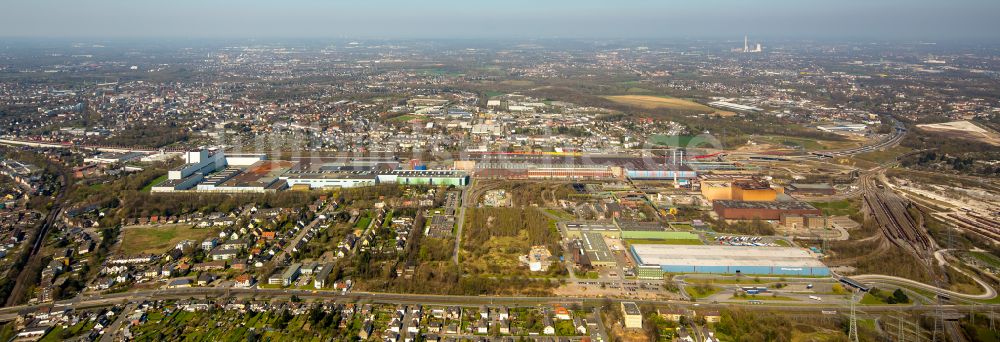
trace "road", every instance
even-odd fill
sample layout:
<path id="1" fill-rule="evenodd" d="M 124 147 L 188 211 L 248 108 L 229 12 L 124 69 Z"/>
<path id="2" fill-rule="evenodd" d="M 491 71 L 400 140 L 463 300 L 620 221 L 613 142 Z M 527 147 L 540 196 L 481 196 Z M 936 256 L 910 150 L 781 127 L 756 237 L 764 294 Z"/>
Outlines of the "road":
<path id="1" fill-rule="evenodd" d="M 899 285 L 900 284 L 908 286 L 916 287 L 953 298 L 958 298 L 970 300 L 987 300 L 995 298 L 997 295 L 996 289 L 989 286 L 977 278 L 972 278 L 976 281 L 985 289 L 983 294 L 972 295 L 960 293 L 945 289 L 940 288 L 908 279 L 884 275 L 856 275 L 849 278 L 868 283 L 886 283 Z"/>
<path id="2" fill-rule="evenodd" d="M 593 310 L 593 314 L 595 318 L 596 324 L 598 326 L 598 330 L 600 335 L 601 341 L 611 341 L 607 335 L 607 330 L 603 323 L 603 319 L 602 319 L 600 310 L 597 306 Z"/>
<path id="3" fill-rule="evenodd" d="M 453 261 L 455 264 L 459 264 L 459 255 L 464 225 L 466 218 L 466 208 L 473 204 L 469 202 L 469 194 L 474 186 L 475 180 L 473 179 L 467 187 L 462 192 L 462 196 L 457 219 L 458 220 L 455 237 L 455 242 L 453 254 Z"/>
<path id="4" fill-rule="evenodd" d="M 118 313 L 114 321 L 100 338 L 100 342 L 110 342 L 115 341 L 119 331 L 130 313 L 135 310 L 138 305 L 139 304 L 132 302 L 124 309 Z"/>
<path id="5" fill-rule="evenodd" d="M 325 207 L 321 208 L 316 214 L 315 218 L 308 224 L 301 229 L 289 244 L 285 246 L 281 253 L 269 262 L 273 265 L 277 262 L 285 260 L 288 255 L 292 254 L 293 250 L 308 233 L 317 225 L 324 221 L 320 216 L 330 213 L 331 210 L 336 208 L 336 205 L 327 203 Z"/>
<path id="6" fill-rule="evenodd" d="M 811 152 L 811 154 L 822 157 L 827 158 L 848 156 L 875 151 L 896 146 L 901 142 L 908 130 L 898 121 L 892 119 L 894 125 L 893 132 L 884 139 L 873 144 L 850 149 L 842 150 L 819 151 Z"/>
<path id="7" fill-rule="evenodd" d="M 471 306 L 486 305 L 530 306 L 548 304 L 581 304 L 589 306 L 598 306 L 609 300 L 614 302 L 629 301 L 657 306 L 669 306 L 689 308 L 712 309 L 716 310 L 736 306 L 752 310 L 810 313 L 819 313 L 823 310 L 834 310 L 843 309 L 842 305 L 827 303 L 800 305 L 768 303 L 757 305 L 695 303 L 687 301 L 572 297 L 483 296 L 466 296 L 361 292 L 351 292 L 343 295 L 336 291 L 323 291 L 284 289 L 245 289 L 210 287 L 195 287 L 174 289 L 133 291 L 96 296 L 79 297 L 42 305 L 24 305 L 0 308 L 0 322 L 10 321 L 16 318 L 18 312 L 52 306 L 58 309 L 70 308 L 75 309 L 90 308 L 152 300 L 185 299 L 217 299 L 229 297 L 248 299 L 274 299 L 291 300 L 292 295 L 302 299 L 327 300 L 346 302 L 360 302 L 392 304 L 455 305 Z M 863 307 L 867 313 L 904 311 L 923 312 L 932 312 L 937 309 L 937 305 L 916 305 L 902 307 L 898 305 L 872 305 Z M 976 305 L 976 310 L 1000 310 L 1000 305 L 994 304 Z M 941 305 L 941 307 L 954 310 L 969 310 L 973 305 Z"/>

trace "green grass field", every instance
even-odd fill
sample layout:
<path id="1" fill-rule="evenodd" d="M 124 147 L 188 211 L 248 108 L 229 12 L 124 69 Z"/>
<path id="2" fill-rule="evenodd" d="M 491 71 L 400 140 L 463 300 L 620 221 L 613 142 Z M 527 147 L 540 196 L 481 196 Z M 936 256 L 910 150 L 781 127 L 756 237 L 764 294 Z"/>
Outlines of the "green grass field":
<path id="1" fill-rule="evenodd" d="M 866 293 L 860 302 L 860 304 L 867 305 L 879 305 L 886 304 L 886 302 L 879 297 Z"/>
<path id="2" fill-rule="evenodd" d="M 709 285 L 704 285 L 702 286 L 688 286 L 684 287 L 685 292 L 691 297 L 696 299 L 705 298 L 714 294 L 718 292 L 719 288 Z"/>
<path id="3" fill-rule="evenodd" d="M 692 231 L 695 229 L 689 224 L 682 224 L 684 223 L 678 224 L 674 224 L 672 222 L 669 226 L 673 229 L 679 231 Z"/>
<path id="4" fill-rule="evenodd" d="M 792 148 L 802 148 L 810 151 L 832 149 L 841 149 L 855 147 L 860 145 L 860 143 L 853 141 L 835 141 L 819 140 L 806 138 L 787 136 L 762 136 L 754 138 L 754 139 L 760 142 L 764 142 L 776 145 L 780 145 Z"/>
<path id="5" fill-rule="evenodd" d="M 123 229 L 123 234 L 120 250 L 127 255 L 132 255 L 150 253 L 162 253 L 172 248 L 178 243 L 183 240 L 193 240 L 199 243 L 203 240 L 218 233 L 219 230 L 214 228 L 195 228 L 190 225 L 170 225 L 165 226 L 142 228 L 131 228 Z"/>
<path id="6" fill-rule="evenodd" d="M 792 331 L 792 342 L 829 342 L 846 340 L 846 337 L 844 333 L 836 331 L 820 331 L 804 332 L 797 329 Z"/>
<path id="7" fill-rule="evenodd" d="M 734 279 L 735 278 L 706 278 L 692 277 L 684 279 L 686 282 L 694 284 L 724 284 L 747 285 L 757 285 L 773 283 L 775 281 L 766 281 L 758 277 Z"/>
<path id="8" fill-rule="evenodd" d="M 563 220 L 572 220 L 577 218 L 572 214 L 564 210 L 560 209 L 553 209 L 545 208 L 547 209 L 542 209 L 546 212 Z"/>
<path id="9" fill-rule="evenodd" d="M 61 341 L 66 340 L 66 337 L 74 337 L 90 331 L 94 326 L 96 322 L 83 321 L 67 328 L 63 328 L 61 325 L 57 325 L 39 341 Z"/>
<path id="10" fill-rule="evenodd" d="M 627 89 L 626 92 L 631 93 L 653 93 L 653 91 L 651 90 L 639 87 L 634 87 Z"/>
<path id="11" fill-rule="evenodd" d="M 703 245 L 702 241 L 697 239 L 626 239 L 625 241 L 630 244 L 654 244 L 677 245 Z"/>
<path id="12" fill-rule="evenodd" d="M 1000 257 L 984 252 L 972 251 L 968 253 L 973 257 L 989 265 L 994 268 L 1000 269 Z"/>
<path id="13" fill-rule="evenodd" d="M 773 301 L 801 301 L 793 297 L 782 296 L 760 295 L 748 295 L 740 297 L 734 296 L 733 295 L 732 299 L 741 300 L 743 299 L 748 300 Z"/>
<path id="14" fill-rule="evenodd" d="M 389 121 L 400 122 L 404 122 L 419 118 L 420 118 L 420 116 L 407 114 L 391 118 Z"/>
<path id="15" fill-rule="evenodd" d="M 811 202 L 811 204 L 818 209 L 822 210 L 824 215 L 829 216 L 848 216 L 857 212 L 860 208 L 855 204 L 858 204 L 849 199 L 844 199 L 844 200 L 829 202 Z"/>
<path id="16" fill-rule="evenodd" d="M 1000 332 L 990 329 L 987 322 L 989 322 L 988 316 L 980 316 L 976 322 L 978 325 L 972 325 L 968 322 L 963 320 L 963 328 L 972 335 L 973 341 L 1000 341 Z"/>
<path id="17" fill-rule="evenodd" d="M 167 179 L 168 175 L 164 174 L 154 179 L 144 186 L 140 191 L 143 192 L 150 192 L 152 187 L 162 182 Z"/>
<path id="18" fill-rule="evenodd" d="M 711 147 L 711 142 L 694 136 L 682 136 L 660 135 L 651 135 L 649 138 L 649 142 L 656 145 L 675 147 L 698 147 L 700 146 Z"/>
<path id="19" fill-rule="evenodd" d="M 362 230 L 366 229 L 373 219 L 369 217 L 362 217 L 357 221 L 355 225 L 355 229 L 359 229 Z"/>
<path id="20" fill-rule="evenodd" d="M 913 151 L 912 149 L 907 147 L 897 146 L 886 150 L 863 153 L 855 155 L 854 158 L 879 164 L 894 161 L 897 156 Z"/>

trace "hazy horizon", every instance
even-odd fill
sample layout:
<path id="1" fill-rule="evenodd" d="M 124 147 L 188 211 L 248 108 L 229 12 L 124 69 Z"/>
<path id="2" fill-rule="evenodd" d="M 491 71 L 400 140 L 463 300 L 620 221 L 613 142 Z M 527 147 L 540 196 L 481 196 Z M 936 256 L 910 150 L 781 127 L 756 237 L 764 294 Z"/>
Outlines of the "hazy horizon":
<path id="1" fill-rule="evenodd" d="M 113 0 L 78 1 L 60 0 L 43 0 L 5 4 L 6 10 L 0 13 L 0 36 L 26 38 L 358 38 L 385 39 L 501 39 L 550 38 L 731 38 L 749 35 L 754 37 L 812 39 L 1000 40 L 1000 22 L 993 18 L 1000 10 L 1000 1 L 972 0 L 943 1 L 851 0 L 822 3 L 784 0 L 743 1 L 719 0 L 671 2 L 646 0 L 615 3 L 588 0 L 574 1 L 557 0 L 540 3 L 523 0 L 502 1 L 420 1 L 382 0 L 360 2 L 296 0 L 278 2 L 221 0 L 217 1 L 198 1 L 184 0 L 160 3 Z"/>

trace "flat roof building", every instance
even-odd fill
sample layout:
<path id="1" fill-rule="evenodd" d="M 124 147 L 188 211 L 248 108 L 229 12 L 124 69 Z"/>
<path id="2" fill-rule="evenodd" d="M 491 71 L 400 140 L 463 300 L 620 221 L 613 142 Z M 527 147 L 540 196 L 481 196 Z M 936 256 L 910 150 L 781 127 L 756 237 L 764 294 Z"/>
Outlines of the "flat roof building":
<path id="1" fill-rule="evenodd" d="M 713 202 L 719 200 L 754 201 L 774 201 L 779 193 L 778 189 L 772 188 L 769 182 L 763 180 L 752 178 L 737 178 L 728 180 L 722 179 L 706 179 L 701 181 L 701 194 L 708 200 Z"/>
<path id="2" fill-rule="evenodd" d="M 709 106 L 718 108 L 744 112 L 755 112 L 762 111 L 762 109 L 757 107 L 744 105 L 726 101 L 714 101 L 707 104 Z"/>
<path id="3" fill-rule="evenodd" d="M 619 228 L 615 224 L 610 223 L 579 221 L 571 221 L 564 223 L 564 227 L 566 228 L 568 237 L 582 237 L 583 234 L 590 233 L 597 233 L 609 237 L 619 237 L 621 232 Z"/>
<path id="4" fill-rule="evenodd" d="M 662 224 L 658 222 L 648 222 L 629 220 L 616 220 L 616 223 L 621 231 L 666 231 L 666 227 Z"/>
<path id="5" fill-rule="evenodd" d="M 280 273 L 276 271 L 268 280 L 268 284 L 275 285 L 288 286 L 297 279 L 301 272 L 301 263 L 293 263 L 283 270 Z"/>
<path id="6" fill-rule="evenodd" d="M 155 192 L 164 192 L 189 190 L 212 191 L 260 191 L 277 190 L 272 186 L 265 185 L 253 187 L 222 188 L 216 189 L 225 183 L 244 172 L 239 168 L 227 168 L 227 166 L 240 166 L 245 167 L 261 163 L 267 158 L 265 154 L 243 154 L 227 156 L 223 150 L 213 150 L 203 149 L 195 151 L 189 151 L 184 153 L 185 164 L 167 172 L 168 179 L 153 186 L 151 190 Z"/>
<path id="7" fill-rule="evenodd" d="M 394 183 L 412 185 L 464 186 L 469 184 L 469 177 L 466 172 L 457 170 L 385 170 L 380 168 L 354 167 L 347 168 L 341 167 L 321 167 L 317 169 L 306 169 L 296 168 L 282 175 L 281 179 L 285 180 L 289 186 L 302 185 L 307 185 L 311 188 L 338 187 L 346 188 L 362 186 L 369 186 L 386 183 Z"/>
<path id="8" fill-rule="evenodd" d="M 605 241 L 603 235 L 599 233 L 584 233 L 581 240 L 583 248 L 590 262 L 590 264 L 596 267 L 613 267 L 617 265 L 616 259 Z"/>
<path id="9" fill-rule="evenodd" d="M 835 190 L 829 183 L 793 183 L 785 187 L 786 191 L 791 194 L 827 195 L 831 195 L 835 194 Z"/>
<path id="10" fill-rule="evenodd" d="M 326 287 L 326 281 L 329 277 L 332 272 L 334 267 L 333 264 L 324 264 L 319 270 L 315 272 L 314 283 L 314 288 L 319 289 Z"/>
<path id="11" fill-rule="evenodd" d="M 782 214 L 807 215 L 822 215 L 822 211 L 805 202 L 797 201 L 748 201 L 718 200 L 713 202 L 713 209 L 721 218 L 729 220 L 750 220 L 754 219 L 769 220 L 779 220 Z"/>
<path id="12" fill-rule="evenodd" d="M 477 176 L 489 178 L 512 178 L 577 179 L 621 179 L 626 177 L 633 179 L 654 179 L 671 180 L 676 179 L 679 183 L 684 184 L 697 177 L 697 172 L 680 159 L 674 159 L 670 156 L 653 156 L 645 157 L 597 154 L 502 154 L 485 153 L 471 155 L 467 161 L 463 161 L 461 168 L 474 168 Z"/>
<path id="13" fill-rule="evenodd" d="M 621 238 L 624 239 L 643 239 L 666 240 L 683 240 L 690 241 L 694 244 L 698 244 L 699 239 L 698 235 L 690 232 L 670 231 L 634 231 L 630 230 L 628 231 L 622 231 Z"/>
<path id="14" fill-rule="evenodd" d="M 639 276 L 646 278 L 661 278 L 663 273 L 703 273 L 722 274 L 826 276 L 830 275 L 828 267 L 811 254 L 805 249 L 789 247 L 762 247 L 706 245 L 668 245 L 642 244 L 632 245 L 630 251 L 638 264 L 642 266 Z M 659 274 L 650 274 L 651 268 L 659 268 Z"/>
<path id="15" fill-rule="evenodd" d="M 625 328 L 630 329 L 642 329 L 642 323 L 643 321 L 641 312 L 638 306 L 635 302 L 621 302 L 622 308 L 624 324 Z"/>

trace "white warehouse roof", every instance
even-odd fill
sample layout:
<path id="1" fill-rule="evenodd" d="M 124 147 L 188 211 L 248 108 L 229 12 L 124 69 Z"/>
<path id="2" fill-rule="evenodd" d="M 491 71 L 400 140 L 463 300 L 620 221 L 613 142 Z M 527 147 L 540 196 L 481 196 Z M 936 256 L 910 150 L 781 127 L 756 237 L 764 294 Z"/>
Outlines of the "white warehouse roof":
<path id="1" fill-rule="evenodd" d="M 649 244 L 634 244 L 632 248 L 639 264 L 644 265 L 674 265 L 697 266 L 746 266 L 799 267 L 825 267 L 825 265 L 804 249 L 791 247 L 764 247 L 742 246 L 704 245 L 671 245 Z"/>

